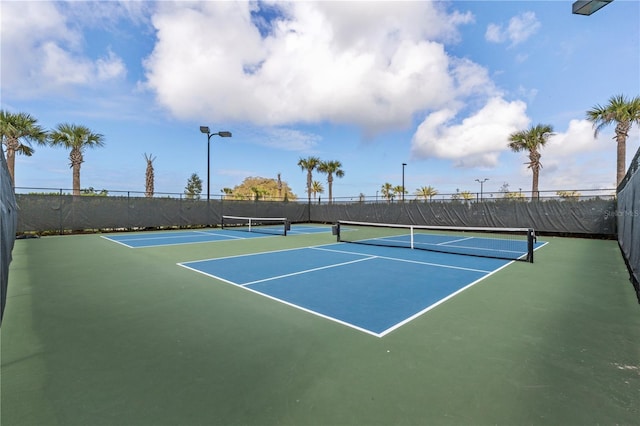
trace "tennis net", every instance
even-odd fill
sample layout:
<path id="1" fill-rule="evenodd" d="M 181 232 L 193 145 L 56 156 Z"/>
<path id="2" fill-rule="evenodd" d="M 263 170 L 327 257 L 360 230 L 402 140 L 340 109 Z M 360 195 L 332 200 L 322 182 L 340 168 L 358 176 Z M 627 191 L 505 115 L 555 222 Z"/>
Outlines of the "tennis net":
<path id="1" fill-rule="evenodd" d="M 343 242 L 426 250 L 447 253 L 533 262 L 533 256 L 535 241 L 535 233 L 533 229 L 523 228 L 458 227 L 428 226 L 374 223 L 350 221 L 338 221 L 335 228 L 338 242 Z"/>
<path id="2" fill-rule="evenodd" d="M 264 218 L 256 217 L 234 216 L 222 215 L 221 227 L 226 230 L 234 230 L 238 231 L 262 233 L 274 235 L 281 235 L 286 236 L 290 226 L 288 220 L 285 218 Z"/>

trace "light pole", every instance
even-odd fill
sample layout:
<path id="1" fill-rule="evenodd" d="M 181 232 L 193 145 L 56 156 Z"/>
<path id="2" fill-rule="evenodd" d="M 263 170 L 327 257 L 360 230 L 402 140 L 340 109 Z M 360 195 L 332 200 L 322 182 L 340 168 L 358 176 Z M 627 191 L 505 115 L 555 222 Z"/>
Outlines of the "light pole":
<path id="1" fill-rule="evenodd" d="M 402 163 L 402 199 L 403 203 L 405 199 L 405 166 L 407 165 L 406 163 Z"/>
<path id="2" fill-rule="evenodd" d="M 222 137 L 232 137 L 232 133 L 228 131 L 221 131 L 214 133 L 210 133 L 210 130 L 208 126 L 200 126 L 201 133 L 207 134 L 207 194 L 207 202 L 210 198 L 210 140 L 212 136 L 216 135 Z"/>
<path id="3" fill-rule="evenodd" d="M 476 179 L 475 180 L 475 181 L 480 183 L 481 187 L 480 198 L 481 203 L 483 199 L 483 183 L 490 179 L 486 178 L 482 179 L 484 180 Z"/>

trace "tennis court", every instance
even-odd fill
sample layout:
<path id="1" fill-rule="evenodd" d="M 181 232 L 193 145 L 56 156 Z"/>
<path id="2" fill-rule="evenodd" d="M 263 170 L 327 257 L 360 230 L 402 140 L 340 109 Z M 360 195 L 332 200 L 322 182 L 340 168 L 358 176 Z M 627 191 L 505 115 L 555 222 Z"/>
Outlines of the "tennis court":
<path id="1" fill-rule="evenodd" d="M 616 241 L 546 237 L 533 263 L 398 248 L 336 242 L 329 226 L 293 225 L 287 236 L 244 237 L 199 241 L 222 230 L 158 232 L 99 235 L 56 236 L 16 241 L 11 265 L 8 301 L 2 328 L 2 424 L 90 425 L 249 424 L 255 425 L 524 424 L 635 424 L 640 415 L 640 317 L 634 293 Z"/>
<path id="2" fill-rule="evenodd" d="M 235 229 L 231 228 L 223 229 L 194 230 L 182 231 L 146 232 L 130 234 L 116 234 L 102 236 L 106 239 L 120 244 L 130 248 L 139 248 L 186 244 L 220 242 L 252 238 L 262 238 L 283 235 L 284 231 L 283 227 L 279 226 L 272 227 L 262 227 L 252 230 L 243 228 Z M 330 227 L 298 225 L 292 225 L 290 230 L 286 231 L 292 235 L 300 235 L 312 233 L 327 233 L 332 231 Z"/>
<path id="3" fill-rule="evenodd" d="M 355 246 L 344 243 L 187 262 L 179 265 L 227 283 L 235 285 L 316 315 L 380 337 L 385 335 L 509 264 L 509 261 L 441 253 L 427 253 L 422 251 L 373 246 Z M 485 239 L 479 239 L 480 248 L 487 243 Z M 465 244 L 471 244 L 467 238 Z"/>

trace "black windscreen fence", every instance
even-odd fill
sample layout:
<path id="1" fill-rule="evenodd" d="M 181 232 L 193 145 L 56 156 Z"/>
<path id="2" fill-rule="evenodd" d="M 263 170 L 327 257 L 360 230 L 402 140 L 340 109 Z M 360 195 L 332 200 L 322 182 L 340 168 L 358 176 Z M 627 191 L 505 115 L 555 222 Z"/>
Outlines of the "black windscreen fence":
<path id="1" fill-rule="evenodd" d="M 18 233 L 65 233 L 77 231 L 112 230 L 131 230 L 182 227 L 217 226 L 221 223 L 222 216 L 267 217 L 285 218 L 292 223 L 308 222 L 333 223 L 339 220 L 437 226 L 464 226 L 533 228 L 539 233 L 552 233 L 562 235 L 588 235 L 613 237 L 616 233 L 616 218 L 623 216 L 616 208 L 616 202 L 610 199 L 526 201 L 510 201 L 504 200 L 481 202 L 452 201 L 448 202 L 430 201 L 384 202 L 374 203 L 358 202 L 320 205 L 296 202 L 221 200 L 194 200 L 190 199 L 131 197 L 16 194 L 19 210 Z M 626 197 L 631 200 L 634 196 L 631 189 Z"/>
<path id="2" fill-rule="evenodd" d="M 634 286 L 639 303 L 640 301 L 640 171 L 640 149 L 638 149 L 625 177 L 618 188 L 617 197 L 617 207 L 616 214 L 618 226 L 618 241 L 622 252 L 631 275 L 631 280 Z"/>
<path id="3" fill-rule="evenodd" d="M 17 223 L 17 205 L 14 195 L 13 186 L 4 156 L 4 152 L 0 148 L 0 325 L 1 323 L 5 305 L 8 283 L 9 265 L 12 258 L 12 251 L 16 235 Z"/>
<path id="4" fill-rule="evenodd" d="M 130 230 L 216 226 L 220 224 L 223 215 L 240 216 L 285 217 L 291 222 L 307 222 L 309 217 L 307 204 L 284 202 L 205 200 L 170 198 L 91 196 L 82 196 L 46 194 L 17 194 L 16 198 L 21 210 L 18 220 L 18 233 L 51 233 L 60 234 L 72 232 L 104 230 Z"/>
<path id="5" fill-rule="evenodd" d="M 497 201 L 477 202 L 451 201 L 453 202 L 426 201 L 398 203 L 364 203 L 321 205 L 314 206 L 311 211 L 312 221 L 329 223 L 338 220 L 436 226 L 460 226 L 514 228 L 533 228 L 539 233 L 551 233 L 561 235 L 577 235 L 614 236 L 616 227 L 615 210 L 615 200 L 592 199 L 583 201 L 565 200 L 554 200 L 530 202 L 501 200 Z"/>

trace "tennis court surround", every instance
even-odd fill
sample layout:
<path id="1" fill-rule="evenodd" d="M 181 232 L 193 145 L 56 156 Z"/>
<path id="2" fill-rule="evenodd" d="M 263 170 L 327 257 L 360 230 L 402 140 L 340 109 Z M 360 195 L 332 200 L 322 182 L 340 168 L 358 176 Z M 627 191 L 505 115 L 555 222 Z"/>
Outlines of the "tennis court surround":
<path id="1" fill-rule="evenodd" d="M 321 233 L 130 249 L 95 235 L 52 237 L 17 241 L 10 273 L 9 300 L 2 328 L 2 424 L 94 425 L 105 424 L 163 425 L 168 424 L 593 424 L 633 424 L 638 419 L 640 317 L 616 241 L 556 238 L 536 254 L 536 263 L 515 262 L 380 339 L 272 300 L 182 268 L 177 263 L 335 244 L 335 237 L 326 232 Z"/>

